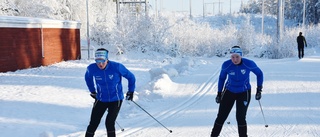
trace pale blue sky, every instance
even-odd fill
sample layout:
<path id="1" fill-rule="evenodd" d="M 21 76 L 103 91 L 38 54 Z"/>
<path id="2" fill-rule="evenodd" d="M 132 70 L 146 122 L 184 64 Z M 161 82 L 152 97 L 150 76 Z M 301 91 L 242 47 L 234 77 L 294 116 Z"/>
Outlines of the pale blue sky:
<path id="1" fill-rule="evenodd" d="M 224 13 L 230 13 L 230 1 L 231 1 L 231 12 L 238 11 L 242 2 L 246 2 L 249 0 L 195 0 L 191 0 L 192 5 L 191 8 L 192 14 L 193 16 L 198 15 L 203 15 L 203 5 L 205 5 L 206 9 L 206 14 L 212 14 L 214 11 L 214 14 L 217 14 L 219 11 L 219 1 L 220 3 L 220 11 Z M 155 2 L 157 1 L 158 5 L 158 9 L 160 12 L 162 8 L 163 11 L 184 11 L 189 13 L 190 7 L 189 3 L 191 1 L 189 0 L 149 0 L 150 4 L 151 4 L 153 9 L 155 9 Z"/>

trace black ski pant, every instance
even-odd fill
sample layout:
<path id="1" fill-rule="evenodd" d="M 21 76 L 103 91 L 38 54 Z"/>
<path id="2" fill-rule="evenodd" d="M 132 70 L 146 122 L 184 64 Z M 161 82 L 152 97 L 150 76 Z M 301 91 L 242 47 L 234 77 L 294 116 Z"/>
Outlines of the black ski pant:
<path id="1" fill-rule="evenodd" d="M 237 119 L 239 137 L 247 137 L 247 130 L 246 115 L 248 107 L 250 102 L 251 96 L 251 90 L 246 91 L 241 93 L 233 93 L 227 90 L 226 90 L 222 97 L 222 99 L 220 103 L 219 109 L 216 120 L 215 121 L 214 126 L 211 133 L 211 137 L 215 137 L 219 136 L 220 133 L 223 125 L 229 114 L 232 109 L 235 101 L 236 103 L 236 121 Z"/>
<path id="2" fill-rule="evenodd" d="M 99 125 L 100 121 L 106 110 L 108 110 L 105 122 L 106 129 L 107 131 L 108 137 L 115 137 L 115 122 L 121 107 L 122 101 L 122 100 L 117 101 L 113 102 L 103 102 L 96 100 L 93 106 L 91 114 L 90 122 L 87 128 L 85 137 L 93 137 L 94 134 Z"/>
<path id="3" fill-rule="evenodd" d="M 298 55 L 299 59 L 300 59 L 304 57 L 304 47 L 302 46 L 298 46 Z"/>

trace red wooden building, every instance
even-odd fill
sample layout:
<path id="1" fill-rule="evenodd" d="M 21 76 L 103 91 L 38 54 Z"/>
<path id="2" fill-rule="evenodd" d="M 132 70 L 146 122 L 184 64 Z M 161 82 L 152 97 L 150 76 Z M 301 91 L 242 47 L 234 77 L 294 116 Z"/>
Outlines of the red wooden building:
<path id="1" fill-rule="evenodd" d="M 0 72 L 15 71 L 21 69 L 29 68 L 34 67 L 44 66 L 63 61 L 81 59 L 80 52 L 80 31 L 81 23 L 74 21 L 66 21 L 46 19 L 34 18 L 11 16 L 0 16 Z"/>

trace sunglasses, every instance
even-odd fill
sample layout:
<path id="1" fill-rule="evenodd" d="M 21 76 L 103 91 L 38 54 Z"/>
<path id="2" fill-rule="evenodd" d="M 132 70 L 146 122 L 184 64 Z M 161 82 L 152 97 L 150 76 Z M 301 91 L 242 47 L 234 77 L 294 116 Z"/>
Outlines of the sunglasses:
<path id="1" fill-rule="evenodd" d="M 97 63 L 103 63 L 107 61 L 102 59 L 98 59 L 94 61 Z"/>

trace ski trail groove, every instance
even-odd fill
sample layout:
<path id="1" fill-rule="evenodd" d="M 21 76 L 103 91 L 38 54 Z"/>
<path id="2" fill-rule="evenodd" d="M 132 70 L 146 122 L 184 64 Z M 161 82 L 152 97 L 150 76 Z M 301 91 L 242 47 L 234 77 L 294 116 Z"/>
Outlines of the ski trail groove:
<path id="1" fill-rule="evenodd" d="M 162 112 L 155 116 L 154 117 L 160 122 L 171 117 L 180 112 L 181 112 L 189 107 L 198 101 L 206 95 L 207 93 L 213 91 L 211 90 L 217 87 L 217 85 L 220 69 L 219 71 L 218 66 L 217 68 L 213 68 L 213 70 L 216 70 L 209 78 L 205 83 L 201 84 L 194 94 L 191 96 L 185 101 L 174 107 Z M 143 129 L 145 130 L 149 128 L 146 128 L 146 127 L 157 124 L 159 124 L 154 121 L 155 120 L 150 117 L 141 122 L 141 120 L 138 124 L 132 125 L 140 128 L 135 128 L 133 129 L 129 128 L 127 129 L 123 132 L 118 133 L 119 136 L 125 136 L 130 135 L 142 130 Z"/>

